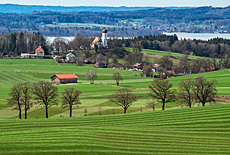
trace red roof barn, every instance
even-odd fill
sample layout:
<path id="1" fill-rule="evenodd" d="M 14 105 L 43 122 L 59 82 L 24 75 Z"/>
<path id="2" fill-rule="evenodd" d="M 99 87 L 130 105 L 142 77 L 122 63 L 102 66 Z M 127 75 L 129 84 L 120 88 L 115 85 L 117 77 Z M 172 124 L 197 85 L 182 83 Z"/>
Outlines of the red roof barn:
<path id="1" fill-rule="evenodd" d="M 56 74 L 51 77 L 52 81 L 52 83 L 77 83 L 77 81 L 78 77 L 74 74 Z"/>

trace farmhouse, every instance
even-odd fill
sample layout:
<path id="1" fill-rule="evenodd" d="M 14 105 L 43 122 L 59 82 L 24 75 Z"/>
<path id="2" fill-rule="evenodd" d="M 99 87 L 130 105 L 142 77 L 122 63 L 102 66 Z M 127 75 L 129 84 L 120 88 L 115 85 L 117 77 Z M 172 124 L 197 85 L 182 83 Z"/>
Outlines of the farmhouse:
<path id="1" fill-rule="evenodd" d="M 40 45 L 35 51 L 35 55 L 38 57 L 43 57 L 44 55 L 44 51 L 41 47 Z"/>
<path id="2" fill-rule="evenodd" d="M 71 61 L 75 59 L 75 55 L 71 53 L 69 53 L 66 55 L 66 59 L 69 61 Z"/>
<path id="3" fill-rule="evenodd" d="M 56 74 L 51 77 L 52 83 L 77 83 L 77 81 L 78 77 L 74 74 Z"/>

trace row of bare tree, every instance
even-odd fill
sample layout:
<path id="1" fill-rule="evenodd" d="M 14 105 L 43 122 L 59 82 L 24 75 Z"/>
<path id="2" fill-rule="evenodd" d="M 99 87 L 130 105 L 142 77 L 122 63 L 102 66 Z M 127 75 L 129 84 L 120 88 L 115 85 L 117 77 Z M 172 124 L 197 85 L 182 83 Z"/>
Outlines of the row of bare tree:
<path id="1" fill-rule="evenodd" d="M 48 82 L 40 81 L 36 83 L 28 83 L 30 82 L 21 83 L 14 85 L 9 94 L 10 98 L 8 100 L 8 104 L 12 106 L 16 106 L 13 108 L 19 110 L 19 119 L 21 119 L 22 111 L 24 107 L 25 119 L 27 119 L 27 111 L 35 104 L 39 104 L 44 106 L 46 110 L 46 118 L 48 118 L 48 110 L 51 106 L 59 104 L 57 102 L 58 92 L 57 94 L 58 89 L 57 87 Z M 68 107 L 70 107 L 70 117 L 72 117 L 72 106 L 75 105 L 82 104 L 79 100 L 79 96 L 82 92 L 73 88 L 66 88 L 62 94 L 62 106 L 63 108 Z"/>
<path id="2" fill-rule="evenodd" d="M 165 104 L 171 102 L 179 102 L 182 104 L 191 108 L 193 104 L 198 103 L 202 103 L 202 107 L 203 105 L 204 107 L 207 102 L 215 102 L 215 96 L 217 91 L 215 87 L 216 81 L 216 80 L 207 81 L 204 77 L 200 76 L 194 79 L 188 79 L 182 80 L 179 84 L 179 91 L 172 90 L 172 84 L 167 80 L 155 79 L 148 87 L 152 90 L 149 94 L 152 98 L 157 100 L 160 103 L 162 103 L 162 110 L 166 109 L 165 108 Z M 120 106 L 124 109 L 124 113 L 126 113 L 127 109 L 131 106 L 133 102 L 135 102 L 137 98 L 132 92 L 130 89 L 121 89 L 116 92 L 110 97 L 110 101 L 111 101 Z M 154 111 L 154 108 L 157 102 L 153 101 L 147 104 L 148 107 L 152 107 Z"/>
<path id="3" fill-rule="evenodd" d="M 202 107 L 208 102 L 215 102 L 216 88 L 215 89 L 216 80 L 208 81 L 203 77 L 198 77 L 194 79 L 188 79 L 182 80 L 179 84 L 179 91 L 172 90 L 172 84 L 167 80 L 155 79 L 149 87 L 152 91 L 148 94 L 154 99 L 157 99 L 162 105 L 162 110 L 166 109 L 165 108 L 165 104 L 171 102 L 175 102 L 176 100 L 184 105 L 188 106 L 191 108 L 194 103 L 202 103 Z M 41 81 L 36 83 L 31 83 L 27 82 L 14 85 L 9 94 L 8 104 L 12 106 L 16 106 L 13 108 L 19 110 L 19 119 L 21 119 L 22 108 L 24 108 L 25 115 L 25 119 L 27 119 L 27 111 L 35 104 L 39 104 L 44 106 L 46 110 L 46 118 L 48 118 L 48 108 L 54 105 L 57 105 L 58 89 L 57 87 L 48 82 Z M 125 114 L 127 110 L 137 98 L 130 89 L 121 89 L 116 92 L 110 97 L 110 101 L 120 106 L 124 109 Z M 66 88 L 62 94 L 62 108 L 69 107 L 70 111 L 70 117 L 72 117 L 72 106 L 81 104 L 79 96 L 82 92 L 73 88 Z M 119 85 L 119 80 L 115 78 L 121 77 L 118 73 L 114 73 L 112 77 L 118 81 L 117 85 Z M 147 106 L 154 108 L 157 102 L 153 101 L 153 102 L 147 104 Z"/>

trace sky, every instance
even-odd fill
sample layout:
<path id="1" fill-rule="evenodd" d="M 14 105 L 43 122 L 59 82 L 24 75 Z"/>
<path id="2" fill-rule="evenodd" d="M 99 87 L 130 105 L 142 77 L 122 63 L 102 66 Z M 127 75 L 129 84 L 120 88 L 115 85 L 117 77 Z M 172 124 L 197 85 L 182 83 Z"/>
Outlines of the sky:
<path id="1" fill-rule="evenodd" d="M 66 6 L 128 6 L 126 7 L 135 6 L 147 6 L 156 7 L 175 6 L 182 7 L 186 6 L 193 7 L 204 6 L 223 7 L 230 6 L 230 1 L 228 0 L 0 0 L 0 4 L 4 4 L 9 3 L 13 4 L 32 5 L 46 5 L 59 6 L 57 5 Z"/>

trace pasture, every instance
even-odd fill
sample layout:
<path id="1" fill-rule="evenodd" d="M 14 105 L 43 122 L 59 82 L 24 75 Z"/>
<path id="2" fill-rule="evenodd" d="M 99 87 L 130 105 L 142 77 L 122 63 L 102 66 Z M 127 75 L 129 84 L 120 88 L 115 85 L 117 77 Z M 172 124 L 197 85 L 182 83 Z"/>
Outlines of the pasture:
<path id="1" fill-rule="evenodd" d="M 224 155 L 229 154 L 230 150 L 229 144 L 230 138 L 230 105 L 219 105 L 215 106 L 197 107 L 191 109 L 187 108 L 162 111 L 136 113 L 132 113 L 124 115 L 114 115 L 92 116 L 68 118 L 31 119 L 25 120 L 0 119 L 0 146 L 1 144 L 0 154 L 87 154 L 106 154 L 110 155 L 114 154 L 118 155 L 139 154 L 159 154 L 176 155 L 180 154 L 203 155 L 208 155 L 213 154 Z"/>
<path id="2" fill-rule="evenodd" d="M 122 88 L 130 88 L 137 97 L 138 95 L 138 100 L 128 109 L 127 113 L 145 112 L 152 111 L 152 108 L 146 107 L 146 103 L 152 101 L 152 100 L 148 94 L 150 92 L 148 87 L 154 79 L 148 78 L 140 77 L 140 71 L 131 71 L 108 68 L 97 68 L 98 79 L 95 80 L 95 84 L 91 85 L 84 77 L 88 69 L 92 68 L 92 65 L 87 65 L 80 67 L 73 64 L 57 64 L 54 60 L 34 59 L 0 59 L 0 80 L 1 84 L 0 89 L 0 118 L 18 118 L 18 111 L 12 111 L 12 107 L 7 106 L 8 93 L 13 85 L 19 83 L 26 82 L 49 81 L 51 76 L 58 73 L 75 73 L 79 78 L 79 84 L 71 85 L 58 85 L 58 94 L 61 95 L 65 88 L 70 88 L 72 87 L 82 91 L 80 98 L 82 105 L 73 107 L 73 117 L 84 116 L 85 107 L 87 110 L 87 115 L 93 116 L 94 115 L 99 115 L 99 111 L 101 111 L 102 115 L 121 114 L 123 113 L 123 109 L 108 100 L 108 99 L 113 93 Z M 230 69 L 223 70 L 199 74 L 199 76 L 204 76 L 209 80 L 216 79 L 218 82 L 216 86 L 218 90 L 218 95 L 230 95 L 230 85 L 228 82 L 228 78 L 230 73 Z M 62 101 L 59 98 L 58 102 L 58 106 L 49 107 L 49 117 L 57 118 L 58 117 L 69 117 L 69 110 L 61 108 Z M 45 111 L 44 107 L 35 104 L 28 112 L 28 119 L 37 118 L 45 118 Z M 173 85 L 173 89 L 177 90 L 179 82 L 183 79 L 190 78 L 196 78 L 198 74 L 170 78 L 169 80 Z M 123 78 L 118 88 L 112 79 L 112 74 L 119 71 Z M 166 109 L 180 108 L 180 104 L 175 102 L 166 104 Z M 161 104 L 156 104 L 156 110 L 161 110 Z"/>
<path id="3" fill-rule="evenodd" d="M 164 55 L 168 55 L 169 53 L 166 51 L 154 50 L 146 49 L 142 49 L 142 51 L 141 52 L 155 55 L 159 55 L 163 56 Z M 183 54 L 172 52 L 170 52 L 170 54 L 171 56 L 176 57 L 182 57 L 183 55 Z M 188 59 L 194 59 L 201 58 L 203 57 L 196 56 L 188 55 Z M 133 49 L 131 48 L 126 47 L 125 49 L 128 51 L 133 51 Z"/>
<path id="4" fill-rule="evenodd" d="M 86 23 L 58 23 L 54 22 L 53 24 L 49 24 L 40 26 L 41 27 L 57 27 L 64 28 L 79 27 L 84 27 L 84 28 L 88 27 L 93 28 L 93 27 L 106 28 L 111 27 L 111 28 L 115 27 L 119 27 L 121 26 L 106 25 L 102 24 Z"/>

